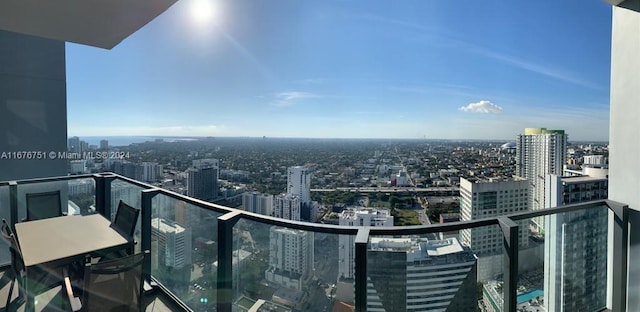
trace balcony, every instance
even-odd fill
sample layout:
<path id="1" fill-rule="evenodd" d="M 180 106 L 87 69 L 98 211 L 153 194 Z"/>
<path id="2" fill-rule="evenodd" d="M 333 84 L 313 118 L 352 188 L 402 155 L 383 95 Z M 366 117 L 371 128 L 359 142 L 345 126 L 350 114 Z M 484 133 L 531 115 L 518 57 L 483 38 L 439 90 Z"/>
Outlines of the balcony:
<path id="1" fill-rule="evenodd" d="M 0 217 L 15 223 L 25 216 L 25 193 L 37 191 L 60 190 L 71 214 L 94 210 L 111 219 L 120 199 L 142 210 L 136 230 L 137 250 L 150 250 L 152 255 L 145 267 L 144 279 L 152 286 L 150 296 L 153 301 L 146 311 L 182 310 L 189 311 L 248 311 L 259 306 L 277 311 L 332 311 L 336 306 L 357 311 L 402 310 L 411 307 L 420 310 L 455 307 L 462 312 L 479 305 L 490 311 L 535 311 L 544 307 L 564 305 L 567 310 L 625 311 L 627 294 L 627 271 L 628 211 L 626 205 L 604 200 L 472 221 L 406 227 L 346 227 L 290 221 L 246 212 L 194 199 L 111 173 L 0 182 Z M 487 254 L 471 249 L 450 236 L 453 231 L 477 230 L 490 245 Z M 530 219 L 545 216 L 545 233 L 535 236 L 526 228 Z M 0 248 L 0 262 L 6 268 L 11 264 L 7 246 Z"/>

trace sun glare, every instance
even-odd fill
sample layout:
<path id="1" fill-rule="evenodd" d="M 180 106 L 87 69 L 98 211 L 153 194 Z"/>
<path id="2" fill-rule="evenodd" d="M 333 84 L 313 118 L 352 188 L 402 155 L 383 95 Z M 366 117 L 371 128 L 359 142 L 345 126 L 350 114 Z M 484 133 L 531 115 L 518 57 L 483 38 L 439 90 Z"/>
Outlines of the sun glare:
<path id="1" fill-rule="evenodd" d="M 198 24 L 208 24 L 213 22 L 216 17 L 216 10 L 214 1 L 210 0 L 193 0 L 191 4 L 191 16 L 194 22 Z"/>

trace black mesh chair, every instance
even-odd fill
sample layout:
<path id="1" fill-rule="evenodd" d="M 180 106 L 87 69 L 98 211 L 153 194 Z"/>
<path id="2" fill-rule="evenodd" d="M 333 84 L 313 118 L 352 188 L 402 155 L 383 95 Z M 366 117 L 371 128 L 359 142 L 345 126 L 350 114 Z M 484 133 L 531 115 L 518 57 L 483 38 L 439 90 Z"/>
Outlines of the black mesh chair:
<path id="1" fill-rule="evenodd" d="M 59 189 L 58 191 L 35 193 L 26 193 L 26 206 L 27 216 L 25 221 L 30 221 L 62 216 L 61 197 Z"/>
<path id="2" fill-rule="evenodd" d="M 94 264 L 88 262 L 85 266 L 84 278 L 79 287 L 73 287 L 69 278 L 65 278 L 65 287 L 70 308 L 74 311 L 117 311 L 121 312 L 132 311 L 143 311 L 143 301 L 142 299 L 144 283 L 142 277 L 144 260 L 150 256 L 150 252 L 146 249 L 143 253 L 131 255 Z"/>
<path id="3" fill-rule="evenodd" d="M 24 294 L 26 294 L 25 281 L 27 277 L 22 254 L 15 235 L 7 221 L 3 218 L 0 230 L 0 236 L 9 244 L 11 257 L 11 268 L 7 271 L 8 277 L 11 280 L 4 311 L 12 311 L 17 310 L 17 306 L 21 305 L 25 301 Z M 62 269 L 55 269 L 44 267 L 35 267 L 30 269 L 29 273 L 30 277 L 30 291 L 33 296 L 40 294 L 63 284 L 62 273 Z M 12 303 L 13 291 L 16 279 L 18 282 L 18 295 L 15 301 Z"/>
<path id="4" fill-rule="evenodd" d="M 120 200 L 114 221 L 112 222 L 111 226 L 124 236 L 131 242 L 129 246 L 126 250 L 120 250 L 108 253 L 109 254 L 92 254 L 93 259 L 100 262 L 106 260 L 120 258 L 134 253 L 134 246 L 136 243 L 134 239 L 134 235 L 137 222 L 140 212 L 140 210 L 133 207 Z"/>
<path id="5" fill-rule="evenodd" d="M 116 214 L 115 218 L 112 225 L 117 230 L 128 237 L 133 238 L 137 222 L 139 216 L 140 210 L 133 207 L 120 200 Z"/>

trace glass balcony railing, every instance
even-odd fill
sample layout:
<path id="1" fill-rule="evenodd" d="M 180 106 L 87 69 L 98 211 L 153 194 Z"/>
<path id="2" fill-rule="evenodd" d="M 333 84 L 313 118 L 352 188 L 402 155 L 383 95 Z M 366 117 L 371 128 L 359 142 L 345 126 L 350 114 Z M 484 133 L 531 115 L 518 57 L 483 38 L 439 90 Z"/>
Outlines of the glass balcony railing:
<path id="1" fill-rule="evenodd" d="M 141 213 L 136 231 L 136 250 L 149 249 L 152 255 L 145 265 L 145 278 L 152 285 L 166 294 L 187 311 L 248 311 L 259 306 L 270 311 L 332 311 L 336 305 L 356 311 L 425 311 L 441 309 L 470 311 L 480 307 L 486 311 L 549 311 L 559 310 L 576 311 L 625 310 L 626 293 L 628 225 L 627 206 L 604 200 L 478 220 L 422 226 L 396 227 L 345 227 L 292 221 L 259 215 L 201 201 L 110 173 L 6 182 L 0 182 L 0 216 L 13 223 L 21 222 L 25 215 L 25 198 L 27 193 L 60 190 L 65 213 L 77 213 L 95 211 L 109 217 L 114 214 L 120 200 L 140 209 Z M 531 219 L 544 219 L 544 229 L 535 233 L 530 226 Z M 0 250 L 0 263 L 9 265 L 8 247 Z"/>

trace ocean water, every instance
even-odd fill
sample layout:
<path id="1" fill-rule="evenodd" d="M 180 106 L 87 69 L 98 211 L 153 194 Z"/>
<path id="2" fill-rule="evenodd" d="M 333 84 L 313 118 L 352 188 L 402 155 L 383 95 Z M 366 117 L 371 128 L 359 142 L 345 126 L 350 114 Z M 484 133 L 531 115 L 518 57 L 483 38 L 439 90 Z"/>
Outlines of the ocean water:
<path id="1" fill-rule="evenodd" d="M 99 146 L 101 140 L 108 140 L 109 146 L 127 146 L 134 143 L 143 143 L 149 141 L 154 141 L 157 139 L 162 139 L 167 142 L 178 141 L 191 140 L 195 140 L 198 138 L 190 137 L 163 137 L 141 136 L 106 136 L 102 137 L 98 136 L 79 136 L 80 139 L 89 143 L 89 145 L 94 145 Z"/>

